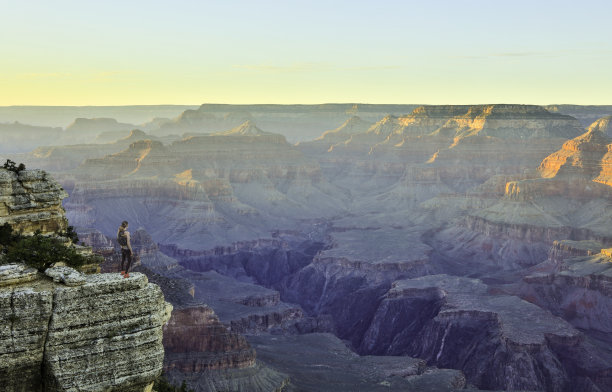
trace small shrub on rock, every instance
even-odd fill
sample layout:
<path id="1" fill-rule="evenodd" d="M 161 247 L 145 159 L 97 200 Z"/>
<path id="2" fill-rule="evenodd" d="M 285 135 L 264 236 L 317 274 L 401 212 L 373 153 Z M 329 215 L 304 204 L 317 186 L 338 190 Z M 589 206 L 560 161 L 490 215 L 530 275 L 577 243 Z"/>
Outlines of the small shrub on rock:
<path id="1" fill-rule="evenodd" d="M 13 231 L 11 226 L 7 223 L 4 223 L 4 224 L 0 226 L 0 249 L 7 247 L 15 241 L 15 236 L 13 235 Z"/>
<path id="2" fill-rule="evenodd" d="M 61 262 L 70 267 L 77 269 L 85 264 L 95 263 L 100 261 L 96 255 L 86 256 L 80 254 L 72 247 L 66 246 L 65 241 L 59 238 L 46 236 L 38 232 L 31 236 L 24 236 L 14 232 L 9 224 L 0 225 L 0 256 L 0 264 L 23 263 L 37 269 L 42 272 L 56 263 Z M 67 230 L 68 234 L 67 237 L 75 240 L 76 234 L 73 230 Z"/>
<path id="3" fill-rule="evenodd" d="M 56 238 L 44 236 L 37 232 L 35 235 L 21 238 L 11 246 L 9 246 L 5 258 L 5 263 L 17 263 L 22 262 L 42 272 L 56 263 L 62 262 L 71 267 L 78 268 L 87 262 L 86 258 L 78 253 L 72 248 L 68 247 L 60 240 Z"/>
<path id="4" fill-rule="evenodd" d="M 3 168 L 12 171 L 16 173 L 18 173 L 21 171 L 26 169 L 25 165 L 21 162 L 18 166 L 13 160 L 7 159 L 8 160 L 4 163 Z"/>
<path id="5" fill-rule="evenodd" d="M 60 232 L 59 234 L 60 236 L 68 238 L 74 244 L 78 244 L 79 240 L 78 234 L 75 231 L 73 226 L 68 226 L 66 230 L 67 231 Z"/>

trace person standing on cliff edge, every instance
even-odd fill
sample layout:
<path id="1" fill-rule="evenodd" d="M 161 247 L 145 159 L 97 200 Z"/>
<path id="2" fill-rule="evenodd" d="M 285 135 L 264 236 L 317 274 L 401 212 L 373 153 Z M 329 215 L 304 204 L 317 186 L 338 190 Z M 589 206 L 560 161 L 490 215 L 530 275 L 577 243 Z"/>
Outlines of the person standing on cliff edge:
<path id="1" fill-rule="evenodd" d="M 129 278 L 129 271 L 132 261 L 132 251 L 130 238 L 130 234 L 127 230 L 128 226 L 128 221 L 123 221 L 120 226 L 117 233 L 117 240 L 121 248 L 121 253 L 122 257 L 121 264 L 121 274 L 125 278 Z M 127 265 L 125 263 L 127 259 Z"/>

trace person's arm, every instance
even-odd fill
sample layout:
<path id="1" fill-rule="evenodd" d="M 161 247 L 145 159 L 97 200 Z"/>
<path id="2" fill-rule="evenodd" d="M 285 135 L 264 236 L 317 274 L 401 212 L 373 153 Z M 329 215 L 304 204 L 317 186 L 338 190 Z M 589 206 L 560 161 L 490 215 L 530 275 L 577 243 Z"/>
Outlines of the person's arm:
<path id="1" fill-rule="evenodd" d="M 130 233 L 126 231 L 125 235 L 126 235 L 127 242 L 127 246 L 131 253 L 132 253 L 131 241 L 130 234 Z"/>

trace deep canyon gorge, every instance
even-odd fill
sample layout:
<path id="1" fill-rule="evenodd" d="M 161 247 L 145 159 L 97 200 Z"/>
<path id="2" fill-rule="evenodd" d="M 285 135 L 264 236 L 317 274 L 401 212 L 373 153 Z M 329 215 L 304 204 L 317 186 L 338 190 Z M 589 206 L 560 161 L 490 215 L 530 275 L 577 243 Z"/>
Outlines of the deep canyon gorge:
<path id="1" fill-rule="evenodd" d="M 57 145 L 35 145 L 26 140 L 3 156 L 38 169 L 20 180 L 0 171 L 0 215 L 28 230 L 27 221 L 46 222 L 50 231 L 66 228 L 59 202 L 83 243 L 106 258 L 101 272 L 117 272 L 117 227 L 122 220 L 129 220 L 140 283 L 125 290 L 154 290 L 148 282 L 157 284 L 174 310 L 163 328 L 164 373 L 177 386 L 183 381 L 195 391 L 356 391 L 436 391 L 479 390 L 612 392 L 612 386 L 612 134 L 609 114 L 593 119 L 576 106 L 492 105 L 208 105 L 187 109 L 177 117 L 138 125 L 82 118 L 60 133 Z M 163 299 L 155 297 L 156 326 L 163 317 Z"/>

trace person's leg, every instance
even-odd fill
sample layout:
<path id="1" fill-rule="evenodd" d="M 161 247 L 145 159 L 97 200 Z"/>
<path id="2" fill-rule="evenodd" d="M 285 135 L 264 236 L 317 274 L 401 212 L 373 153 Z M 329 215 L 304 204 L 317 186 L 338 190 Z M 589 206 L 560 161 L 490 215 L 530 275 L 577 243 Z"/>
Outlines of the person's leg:
<path id="1" fill-rule="evenodd" d="M 128 278 L 129 276 L 129 270 L 131 266 L 132 260 L 132 253 L 130 250 L 126 250 L 127 262 L 125 273 L 124 277 Z"/>
<path id="2" fill-rule="evenodd" d="M 121 257 L 122 255 L 121 264 L 121 273 L 123 276 L 126 272 L 126 268 L 125 270 L 124 264 L 126 260 L 126 250 L 122 248 L 121 249 Z"/>

